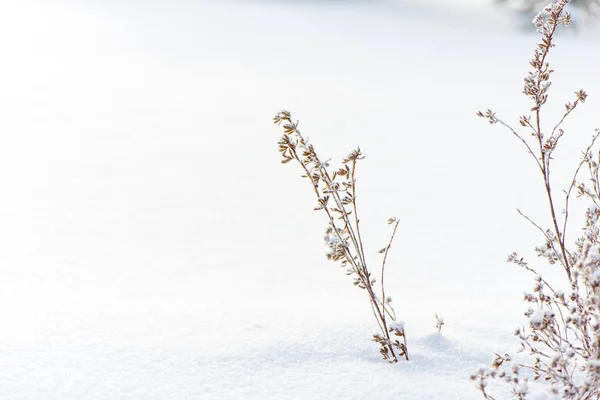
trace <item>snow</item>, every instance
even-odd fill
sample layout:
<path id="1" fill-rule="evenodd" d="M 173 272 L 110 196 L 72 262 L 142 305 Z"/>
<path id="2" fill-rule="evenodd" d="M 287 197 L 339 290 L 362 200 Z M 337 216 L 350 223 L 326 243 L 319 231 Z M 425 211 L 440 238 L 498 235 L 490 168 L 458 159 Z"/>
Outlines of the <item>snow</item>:
<path id="1" fill-rule="evenodd" d="M 540 262 L 531 250 L 543 240 L 515 211 L 516 206 L 543 223 L 548 216 L 536 206 L 545 200 L 531 161 L 512 136 L 476 117 L 475 111 L 489 107 L 512 122 L 528 107 L 520 88 L 536 37 L 515 27 L 506 14 L 484 2 L 400 1 L 309 2 L 299 1 L 119 1 L 63 0 L 52 2 L 25 0 L 0 4 L 0 29 L 4 61 L 0 65 L 0 183 L 0 316 L 0 399 L 39 399 L 480 399 L 468 376 L 500 354 L 517 349 L 513 328 L 526 322 L 520 294 L 533 284 L 532 276 L 503 261 L 516 248 L 533 263 Z M 334 164 L 358 145 L 366 155 L 358 170 L 358 197 L 367 254 L 376 263 L 378 249 L 388 241 L 386 219 L 395 214 L 401 221 L 386 266 L 386 288 L 405 327 L 411 361 L 391 366 L 381 360 L 370 338 L 377 330 L 364 292 L 354 288 L 342 269 L 325 260 L 322 238 L 326 218 L 312 210 L 315 200 L 297 165 L 280 163 L 276 145 L 280 131 L 270 123 L 273 113 L 288 108 L 321 155 Z M 552 62 L 556 70 L 551 96 L 558 111 L 581 86 L 591 97 L 565 127 L 564 172 L 555 171 L 557 182 L 569 178 L 583 144 L 598 125 L 597 31 L 584 29 L 560 35 Z M 436 313 L 445 317 L 442 333 L 436 332 Z"/>
<path id="2" fill-rule="evenodd" d="M 587 259 L 586 261 L 590 263 L 599 261 L 600 259 L 600 251 L 597 246 L 590 246 L 589 250 L 587 254 Z"/>
<path id="3" fill-rule="evenodd" d="M 523 395 L 527 394 L 529 389 L 528 388 L 527 381 L 523 380 L 516 385 L 515 390 L 516 393 Z"/>
<path id="4" fill-rule="evenodd" d="M 529 320 L 531 324 L 536 325 L 540 324 L 544 321 L 545 313 L 543 310 L 539 309 L 530 309 L 531 315 L 529 316 Z"/>

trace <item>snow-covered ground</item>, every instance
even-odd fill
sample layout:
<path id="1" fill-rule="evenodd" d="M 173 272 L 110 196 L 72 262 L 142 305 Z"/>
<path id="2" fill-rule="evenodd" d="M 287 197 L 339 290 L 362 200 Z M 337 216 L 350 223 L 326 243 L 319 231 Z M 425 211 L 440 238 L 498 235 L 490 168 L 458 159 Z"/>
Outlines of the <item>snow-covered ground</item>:
<path id="1" fill-rule="evenodd" d="M 516 249 L 528 256 L 540 237 L 514 210 L 519 207 L 544 223 L 543 194 L 532 163 L 511 135 L 476 118 L 475 111 L 491 107 L 512 122 L 529 107 L 520 90 L 536 35 L 521 31 L 509 15 L 484 2 L 396 1 L 106 0 L 21 1 L 0 4 L 0 320 L 0 399 L 479 399 L 468 376 L 497 353 L 515 349 L 512 329 L 523 322 L 521 293 L 530 286 L 530 275 L 504 262 L 506 254 Z M 340 159 L 358 144 L 367 156 L 359 170 L 359 197 L 365 241 L 374 266 L 389 232 L 385 220 L 395 214 L 402 222 L 388 263 L 387 288 L 406 327 L 411 361 L 391 366 L 381 360 L 369 336 L 377 330 L 364 292 L 354 288 L 342 269 L 324 260 L 324 216 L 311 210 L 315 201 L 296 164 L 281 165 L 276 144 L 280 131 L 270 123 L 274 112 L 289 108 L 324 158 Z M 586 88 L 591 97 L 571 121 L 563 150 L 565 173 L 555 173 L 558 185 L 566 180 L 584 142 L 600 124 L 599 31 L 587 26 L 576 33 L 561 32 L 551 61 L 556 69 L 552 106 L 559 110 L 575 89 Z M 440 335 L 435 328 L 435 312 L 447 321 Z"/>

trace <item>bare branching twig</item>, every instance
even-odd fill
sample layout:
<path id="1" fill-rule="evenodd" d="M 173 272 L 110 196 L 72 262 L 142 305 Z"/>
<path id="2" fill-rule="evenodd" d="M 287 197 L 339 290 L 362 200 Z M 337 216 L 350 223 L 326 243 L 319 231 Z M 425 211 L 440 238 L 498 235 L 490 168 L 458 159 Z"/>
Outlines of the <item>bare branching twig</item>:
<path id="1" fill-rule="evenodd" d="M 600 131 L 597 130 L 576 169 L 568 189 L 563 191 L 565 196 L 562 222 L 557 216 L 557 199 L 553 196 L 551 179 L 552 155 L 564 134 L 562 125 L 578 105 L 585 102 L 587 95 L 583 90 L 575 92 L 576 100 L 565 104 L 565 110 L 547 137 L 544 133 L 540 111 L 547 102 L 551 71 L 546 60 L 558 26 L 570 24 L 570 15 L 565 8 L 570 0 L 560 0 L 544 8 L 533 21 L 541 37 L 530 63 L 532 68 L 525 80 L 524 93 L 533 101 L 532 116 L 521 116 L 520 125 L 532 134 L 530 140 L 502 121 L 491 111 L 477 113 L 493 124 L 499 122 L 510 130 L 525 146 L 528 152 L 535 160 L 542 175 L 552 227 L 546 230 L 520 211 L 518 212 L 542 233 L 545 243 L 535 248 L 536 252 L 550 264 L 560 264 L 566 273 L 565 286 L 570 288 L 569 294 L 554 288 L 536 270 L 514 252 L 507 260 L 535 274 L 535 284 L 532 292 L 524 294 L 524 301 L 530 305 L 525 315 L 528 319 L 528 325 L 515 331 L 523 350 L 530 355 L 529 362 L 514 363 L 510 356 L 497 356 L 491 368 L 482 368 L 471 377 L 485 399 L 494 399 L 487 388 L 488 379 L 500 379 L 509 385 L 513 398 L 528 399 L 532 393 L 530 386 L 531 380 L 546 383 L 546 391 L 562 399 L 600 399 L 600 235 L 599 178 L 600 152 L 593 150 Z M 577 239 L 574 249 L 569 250 L 566 238 L 572 194 L 576 188 L 578 197 L 584 197 L 592 202 L 587 210 L 583 234 Z M 577 179 L 585 165 L 588 169 L 591 189 Z"/>
<path id="2" fill-rule="evenodd" d="M 404 328 L 400 325 L 391 325 L 388 318 L 393 322 L 397 319 L 389 298 L 385 294 L 384 279 L 386 260 L 398 226 L 398 221 L 394 218 L 387 221 L 394 226 L 388 245 L 379 252 L 384 254 L 381 269 L 381 298 L 377 295 L 375 279 L 368 268 L 366 260 L 358 215 L 356 188 L 356 165 L 364 157 L 359 147 L 342 160 L 342 167 L 336 170 L 331 168 L 328 161 L 322 161 L 311 144 L 301 133 L 298 128 L 298 122 L 293 122 L 291 115 L 288 111 L 280 111 L 273 119 L 278 126 L 282 124 L 284 133 L 279 142 L 279 150 L 283 158 L 282 162 L 287 163 L 293 160 L 299 163 L 304 173 L 303 177 L 309 180 L 317 199 L 316 211 L 322 211 L 327 215 L 328 223 L 325 235 L 325 242 L 330 250 L 326 255 L 328 259 L 339 263 L 346 269 L 346 273 L 354 279 L 354 285 L 367 291 L 373 313 L 381 331 L 373 336 L 373 341 L 380 345 L 380 352 L 385 360 L 395 363 L 401 357 L 408 358 Z"/>

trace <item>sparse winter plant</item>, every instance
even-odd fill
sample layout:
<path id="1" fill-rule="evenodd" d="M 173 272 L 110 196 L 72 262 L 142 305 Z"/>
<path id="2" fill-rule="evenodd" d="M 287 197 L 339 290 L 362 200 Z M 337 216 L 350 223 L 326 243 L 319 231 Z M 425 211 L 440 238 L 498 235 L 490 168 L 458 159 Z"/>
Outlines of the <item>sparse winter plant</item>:
<path id="1" fill-rule="evenodd" d="M 295 160 L 300 165 L 303 171 L 302 177 L 308 179 L 317 198 L 317 204 L 314 210 L 324 212 L 328 220 L 325 236 L 325 242 L 329 249 L 326 255 L 328 259 L 339 263 L 353 279 L 354 285 L 367 292 L 374 315 L 380 329 L 379 333 L 373 335 L 373 341 L 380 345 L 380 352 L 385 360 L 395 364 L 401 357 L 409 360 L 403 324 L 395 323 L 396 316 L 391 303 L 392 299 L 386 295 L 384 281 L 386 262 L 399 222 L 396 218 L 391 218 L 386 222 L 393 227 L 388 244 L 378 251 L 382 256 L 380 275 L 380 289 L 376 289 L 376 279 L 368 269 L 361 235 L 356 198 L 356 165 L 364 157 L 359 148 L 353 151 L 343 160 L 340 168 L 334 169 L 329 165 L 329 160 L 325 161 L 319 157 L 313 145 L 303 137 L 298 128 L 298 122 L 293 122 L 291 115 L 287 110 L 275 114 L 274 121 L 277 125 L 283 124 L 284 134 L 279 141 L 279 151 L 283 157 L 282 164 Z"/>
<path id="2" fill-rule="evenodd" d="M 440 334 L 442 329 L 442 328 L 445 323 L 443 318 L 441 317 L 436 313 L 435 315 L 436 321 L 436 329 L 437 329 Z"/>
<path id="3" fill-rule="evenodd" d="M 482 368 L 471 378 L 486 399 L 495 399 L 488 385 L 489 379 L 497 379 L 508 383 L 514 399 L 527 399 L 533 397 L 532 386 L 541 384 L 551 398 L 570 399 L 600 399 L 600 179 L 599 175 L 600 153 L 595 143 L 600 133 L 597 129 L 575 171 L 572 181 L 560 201 L 554 193 L 550 178 L 554 152 L 565 133 L 561 127 L 564 121 L 580 103 L 585 103 L 587 94 L 581 90 L 575 93 L 575 101 L 566 103 L 564 112 L 552 126 L 542 125 L 541 111 L 546 103 L 551 82 L 550 77 L 552 73 L 547 60 L 557 28 L 561 25 L 570 25 L 571 15 L 564 9 L 569 0 L 560 0 L 547 6 L 533 21 L 541 37 L 530 62 L 531 70 L 525 79 L 524 92 L 532 101 L 531 116 L 522 115 L 519 120 L 522 130 L 517 131 L 501 120 L 491 110 L 477 113 L 493 124 L 499 123 L 505 127 L 521 142 L 535 162 L 544 183 L 551 225 L 547 230 L 518 211 L 540 231 L 544 238 L 544 243 L 535 249 L 539 256 L 546 259 L 549 264 L 558 265 L 564 270 L 564 281 L 551 284 L 533 267 L 516 253 L 509 254 L 508 260 L 532 273 L 536 279 L 532 292 L 524 294 L 524 301 L 530 305 L 525 314 L 528 318 L 528 325 L 515 331 L 527 362 L 518 362 L 508 354 L 501 356 L 497 354 L 491 368 Z M 572 247 L 567 240 L 570 202 L 574 194 L 591 202 L 586 212 L 583 232 Z M 588 170 L 590 186 L 579 180 L 580 173 Z"/>

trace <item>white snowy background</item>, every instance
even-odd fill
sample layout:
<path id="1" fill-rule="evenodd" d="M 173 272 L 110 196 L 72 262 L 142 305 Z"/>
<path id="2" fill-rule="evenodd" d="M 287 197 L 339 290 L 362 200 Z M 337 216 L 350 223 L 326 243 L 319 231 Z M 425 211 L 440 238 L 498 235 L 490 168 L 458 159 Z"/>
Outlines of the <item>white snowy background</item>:
<path id="1" fill-rule="evenodd" d="M 511 134 L 474 116 L 477 110 L 491 107 L 513 124 L 530 107 L 520 90 L 537 37 L 517 16 L 483 1 L 385 0 L 358 1 L 112 0 L 3 1 L 0 9 L 0 400 L 75 399 L 480 399 L 468 376 L 497 353 L 516 349 L 513 329 L 524 322 L 521 294 L 531 285 L 531 275 L 503 261 L 515 249 L 537 262 L 530 250 L 541 241 L 534 228 L 516 214 L 517 206 L 542 223 L 547 222 L 542 189 L 532 162 Z M 279 109 L 290 109 L 323 157 L 338 160 L 359 145 L 367 157 L 359 167 L 358 196 L 363 232 L 373 268 L 390 231 L 385 219 L 396 215 L 401 221 L 387 267 L 387 291 L 406 326 L 411 361 L 390 365 L 381 360 L 370 337 L 377 329 L 364 292 L 354 288 L 342 269 L 324 259 L 324 216 L 311 210 L 316 200 L 296 164 L 281 165 L 276 143 L 281 132 L 270 121 Z M 550 60 L 556 70 L 550 108 L 557 110 L 581 87 L 591 95 L 569 123 L 555 176 L 558 187 L 565 185 L 582 146 L 600 124 L 600 31 L 589 24 L 561 32 Z M 435 328 L 435 312 L 447 321 L 440 335 Z"/>

